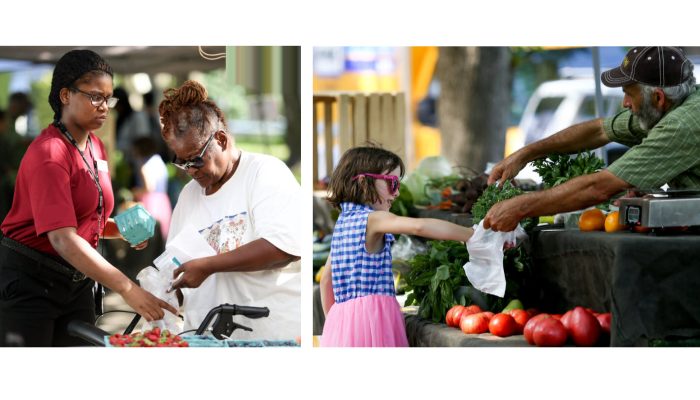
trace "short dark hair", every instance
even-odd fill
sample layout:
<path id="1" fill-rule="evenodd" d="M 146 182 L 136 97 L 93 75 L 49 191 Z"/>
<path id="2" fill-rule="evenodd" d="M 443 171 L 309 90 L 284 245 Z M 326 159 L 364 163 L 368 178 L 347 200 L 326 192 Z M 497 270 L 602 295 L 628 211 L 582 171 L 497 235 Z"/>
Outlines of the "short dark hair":
<path id="1" fill-rule="evenodd" d="M 157 145 L 155 141 L 150 137 L 141 137 L 132 141 L 132 147 L 135 151 L 138 157 L 149 157 L 157 153 Z"/>
<path id="2" fill-rule="evenodd" d="M 54 120 L 61 120 L 62 104 L 60 100 L 60 91 L 64 88 L 69 88 L 73 86 L 75 82 L 81 79 L 87 79 L 87 74 L 106 74 L 113 78 L 113 72 L 111 66 L 100 56 L 96 53 L 90 50 L 72 50 L 63 55 L 57 62 L 53 72 L 50 91 L 48 100 L 51 107 L 54 112 Z"/>
<path id="3" fill-rule="evenodd" d="M 369 173 L 380 174 L 400 167 L 400 178 L 404 176 L 405 170 L 404 163 L 398 155 L 375 144 L 366 146 L 351 148 L 343 154 L 330 178 L 328 189 L 329 193 L 328 200 L 333 206 L 339 209 L 342 202 L 351 202 L 359 204 L 371 204 L 377 201 L 379 197 L 373 184 L 373 178 L 355 180 L 351 179 L 361 173 Z"/>

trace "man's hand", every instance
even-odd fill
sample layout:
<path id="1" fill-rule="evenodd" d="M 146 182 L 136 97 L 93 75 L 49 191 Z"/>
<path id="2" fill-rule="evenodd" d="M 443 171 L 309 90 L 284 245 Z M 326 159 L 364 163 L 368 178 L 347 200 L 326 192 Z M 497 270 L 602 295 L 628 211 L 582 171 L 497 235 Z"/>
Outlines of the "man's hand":
<path id="1" fill-rule="evenodd" d="M 488 179 L 487 184 L 490 185 L 498 181 L 499 182 L 499 186 L 504 184 L 508 180 L 513 179 L 524 167 L 527 163 L 520 160 L 518 154 L 514 153 L 495 165 L 492 169 Z"/>
<path id="2" fill-rule="evenodd" d="M 200 259 L 195 259 L 185 263 L 178 267 L 173 272 L 173 277 L 174 281 L 168 292 L 182 288 L 198 288 L 202 283 L 210 274 L 206 270 L 204 265 Z"/>
<path id="3" fill-rule="evenodd" d="M 643 194 L 634 189 L 632 189 L 626 191 L 625 195 L 624 195 L 617 199 L 612 202 L 613 205 L 619 207 L 620 203 L 620 198 L 632 198 L 639 197 Z"/>
<path id="4" fill-rule="evenodd" d="M 499 202 L 492 206 L 484 218 L 483 229 L 491 229 L 494 231 L 501 231 L 506 232 L 513 231 L 523 217 L 518 211 L 519 209 L 520 196 Z"/>

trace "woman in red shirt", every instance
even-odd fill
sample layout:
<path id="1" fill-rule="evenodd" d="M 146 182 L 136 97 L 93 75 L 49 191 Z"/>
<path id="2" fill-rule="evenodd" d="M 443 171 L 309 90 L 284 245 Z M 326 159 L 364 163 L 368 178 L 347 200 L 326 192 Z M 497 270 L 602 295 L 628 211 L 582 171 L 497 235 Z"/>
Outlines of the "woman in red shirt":
<path id="1" fill-rule="evenodd" d="M 54 121 L 33 141 L 22 160 L 18 173 L 12 208 L 0 227 L 4 236 L 0 241 L 0 346 L 67 346 L 84 344 L 66 333 L 66 325 L 73 320 L 95 323 L 94 282 L 98 282 L 120 294 L 130 306 L 149 321 L 163 318 L 164 309 L 177 313 L 173 307 L 142 289 L 102 257 L 96 250 L 98 238 L 121 238 L 113 221 L 107 219 L 115 206 L 103 143 L 92 132 L 104 124 L 109 109 L 115 105 L 116 99 L 112 97 L 112 69 L 100 56 L 90 50 L 74 50 L 65 54 L 57 63 L 53 73 L 49 102 L 55 114 Z"/>

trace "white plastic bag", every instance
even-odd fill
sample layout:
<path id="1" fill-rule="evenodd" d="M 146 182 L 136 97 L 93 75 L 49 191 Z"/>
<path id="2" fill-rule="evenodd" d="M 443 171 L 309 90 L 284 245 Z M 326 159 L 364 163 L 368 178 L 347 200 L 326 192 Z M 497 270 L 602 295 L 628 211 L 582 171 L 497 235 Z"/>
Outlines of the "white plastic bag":
<path id="1" fill-rule="evenodd" d="M 167 291 L 171 284 L 173 272 L 176 267 L 176 263 L 170 262 L 164 265 L 161 263 L 159 270 L 150 266 L 141 270 L 136 277 L 139 282 L 141 287 L 155 296 L 165 301 L 178 310 L 179 306 L 175 292 L 168 293 Z M 164 310 L 165 315 L 163 319 L 154 321 L 144 322 L 144 329 L 152 329 L 157 327 L 163 330 L 168 330 L 174 334 L 180 332 L 178 317 L 169 311 Z"/>
<path id="2" fill-rule="evenodd" d="M 503 252 L 504 244 L 508 243 L 517 244 L 528 236 L 520 225 L 512 232 L 496 232 L 489 229 L 483 229 L 483 219 L 479 224 L 474 226 L 474 233 L 466 244 L 469 254 L 469 261 L 463 266 L 466 276 L 473 287 L 483 292 L 501 297 L 505 295 L 506 284 L 505 275 L 503 269 Z"/>

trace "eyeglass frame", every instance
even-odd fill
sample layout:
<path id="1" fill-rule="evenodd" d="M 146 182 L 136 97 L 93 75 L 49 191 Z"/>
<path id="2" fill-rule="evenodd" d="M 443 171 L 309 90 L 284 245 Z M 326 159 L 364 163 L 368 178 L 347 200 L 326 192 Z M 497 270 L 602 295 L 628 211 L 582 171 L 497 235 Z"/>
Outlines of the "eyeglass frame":
<path id="1" fill-rule="evenodd" d="M 106 104 L 110 109 L 115 107 L 119 100 L 117 97 L 111 96 L 108 97 L 83 91 L 74 86 L 70 86 L 68 90 L 76 91 L 85 96 L 89 98 L 91 103 L 95 108 L 99 108 L 102 104 Z M 95 98 L 102 99 L 95 105 Z M 110 102 L 114 102 L 111 104 L 110 106 Z"/>
<path id="2" fill-rule="evenodd" d="M 377 179 L 382 179 L 386 181 L 390 184 L 389 188 L 391 194 L 395 194 L 399 192 L 400 186 L 400 177 L 393 175 L 389 175 L 369 173 L 360 173 L 352 178 L 353 181 L 358 179 L 363 176 L 369 177 Z M 397 186 L 391 190 L 394 185 Z"/>
<path id="3" fill-rule="evenodd" d="M 186 172 L 190 168 L 201 169 L 204 165 L 204 161 L 203 157 L 218 130 L 212 133 L 201 151 L 198 155 L 188 160 L 184 160 L 178 163 L 176 154 L 171 162 L 175 167 L 176 167 Z"/>

